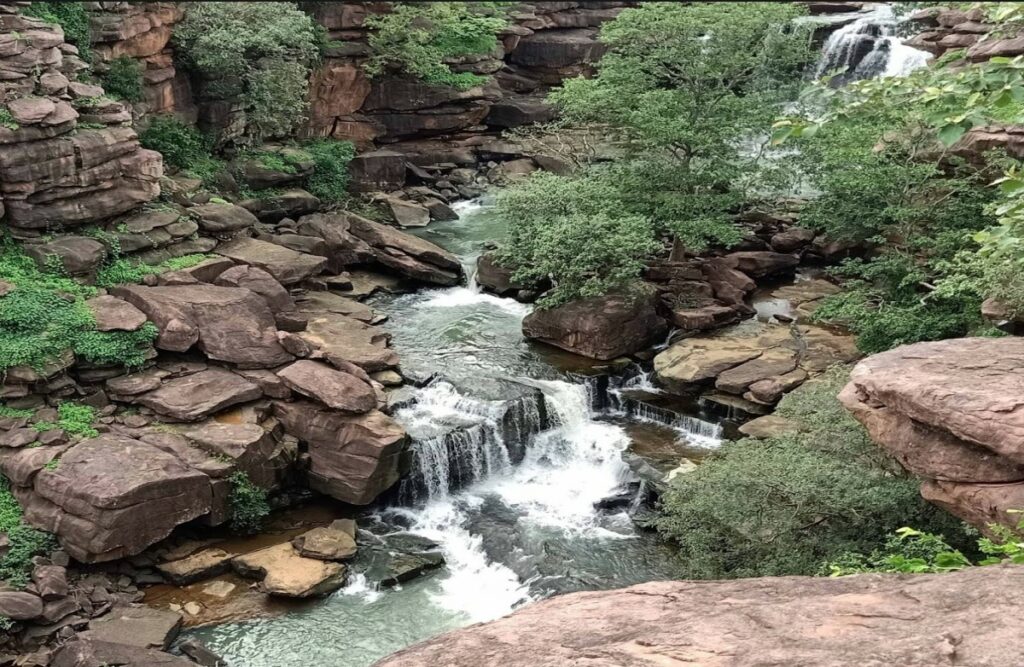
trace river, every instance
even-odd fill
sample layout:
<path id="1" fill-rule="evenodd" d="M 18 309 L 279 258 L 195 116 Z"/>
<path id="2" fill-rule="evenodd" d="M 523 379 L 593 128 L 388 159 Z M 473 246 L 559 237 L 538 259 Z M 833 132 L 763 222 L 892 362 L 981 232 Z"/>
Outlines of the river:
<path id="1" fill-rule="evenodd" d="M 597 510 L 594 503 L 636 487 L 635 478 L 621 456 L 631 444 L 631 422 L 616 410 L 598 410 L 597 384 L 566 372 L 568 356 L 528 342 L 521 336 L 521 321 L 532 307 L 479 292 L 471 285 L 378 298 L 372 305 L 390 316 L 386 325 L 405 370 L 438 376 L 431 385 L 414 391 L 414 402 L 394 414 L 414 438 L 414 470 L 388 506 L 376 508 L 359 523 L 378 522 L 430 538 L 442 546 L 446 567 L 395 589 L 371 590 L 361 575 L 353 575 L 348 586 L 319 603 L 284 615 L 201 628 L 191 632 L 236 667 L 362 667 L 409 644 L 449 629 L 502 616 L 519 606 L 555 593 L 606 588 L 680 576 L 680 565 L 671 549 L 651 533 L 637 530 L 625 508 Z M 470 275 L 485 242 L 500 240 L 504 231 L 487 206 L 472 201 L 461 205 L 459 220 L 432 225 L 416 232 L 458 255 Z M 722 431 L 714 424 L 694 418 L 667 426 L 645 424 L 646 437 L 677 439 L 696 457 L 718 445 Z M 636 416 L 646 422 L 659 421 L 660 414 L 648 412 Z M 632 382 L 640 389 L 647 385 L 641 375 Z"/>

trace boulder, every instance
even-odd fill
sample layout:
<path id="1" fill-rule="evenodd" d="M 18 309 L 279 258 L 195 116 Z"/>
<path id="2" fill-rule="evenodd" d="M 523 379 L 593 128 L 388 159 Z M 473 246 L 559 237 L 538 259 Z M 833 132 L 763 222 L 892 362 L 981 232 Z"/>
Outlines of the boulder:
<path id="1" fill-rule="evenodd" d="M 799 258 L 795 255 L 768 251 L 741 251 L 728 254 L 723 257 L 725 262 L 753 278 L 761 278 L 793 271 L 799 262 Z"/>
<path id="2" fill-rule="evenodd" d="M 457 258 L 451 253 L 428 241 L 358 216 L 349 216 L 350 233 L 369 245 L 375 261 L 409 279 L 440 285 L 457 285 L 462 277 L 462 268 Z"/>
<path id="3" fill-rule="evenodd" d="M 202 580 L 211 578 L 224 572 L 229 568 L 232 555 L 222 549 L 216 548 L 210 548 L 201 550 L 184 558 L 163 563 L 157 565 L 157 569 L 172 583 L 178 586 L 184 586 Z"/>
<path id="4" fill-rule="evenodd" d="M 32 244 L 23 246 L 25 254 L 34 259 L 39 268 L 45 271 L 50 270 L 50 262 L 56 262 L 68 274 L 72 276 L 88 276 L 94 273 L 106 256 L 107 252 L 106 247 L 98 241 L 89 237 L 75 236 L 64 236 L 42 244 Z"/>
<path id="5" fill-rule="evenodd" d="M 277 313 L 293 310 L 295 305 L 287 290 L 269 273 L 255 266 L 243 265 L 236 265 L 219 274 L 213 282 L 218 286 L 231 287 L 239 287 L 248 289 L 263 297 L 272 312 Z"/>
<path id="6" fill-rule="evenodd" d="M 743 424 L 738 428 L 741 433 L 749 437 L 762 439 L 794 434 L 800 431 L 800 426 L 797 422 L 775 414 L 761 416 Z"/>
<path id="7" fill-rule="evenodd" d="M 327 258 L 297 252 L 280 245 L 250 238 L 238 238 L 217 247 L 215 252 L 239 263 L 257 267 L 267 272 L 282 285 L 292 285 L 321 272 L 327 263 Z"/>
<path id="8" fill-rule="evenodd" d="M 301 360 L 277 371 L 277 375 L 293 390 L 337 410 L 344 412 L 360 414 L 376 408 L 376 397 L 372 387 L 367 383 L 350 374 L 334 369 L 327 365 L 316 361 Z"/>
<path id="9" fill-rule="evenodd" d="M 285 218 L 295 219 L 303 215 L 316 212 L 320 207 L 321 202 L 318 198 L 305 190 L 294 188 L 268 196 L 264 196 L 256 199 L 248 199 L 240 202 L 240 206 L 246 209 L 262 222 L 269 223 L 275 223 Z"/>
<path id="10" fill-rule="evenodd" d="M 363 323 L 351 317 L 329 312 L 309 312 L 306 329 L 297 334 L 307 343 L 324 359 L 333 365 L 340 368 L 343 363 L 353 363 L 369 373 L 398 367 L 399 356 L 387 346 L 391 335 L 377 327 Z"/>
<path id="11" fill-rule="evenodd" d="M 232 363 L 244 368 L 259 368 L 277 366 L 293 359 L 277 341 L 274 317 L 264 298 L 248 289 L 195 284 L 191 285 L 153 287 L 137 286 L 124 286 L 113 288 L 111 292 L 141 310 L 160 330 L 155 346 L 163 350 L 182 352 L 189 350 L 195 343 L 211 359 Z"/>
<path id="12" fill-rule="evenodd" d="M 585 664 L 589 667 L 648 667 L 655 664 L 734 665 L 799 665 L 803 667 L 863 667 L 867 665 L 899 665 L 903 667 L 931 667 L 948 664 L 994 667 L 1024 662 L 1024 647 L 1011 639 L 1024 629 L 1016 596 L 1005 594 L 1024 584 L 1024 568 L 1006 565 L 962 570 L 946 574 L 910 575 L 876 574 L 841 577 L 773 577 L 717 581 L 657 581 L 619 590 L 573 593 L 528 605 L 501 619 L 444 634 L 401 651 L 377 663 L 378 667 L 475 667 L 484 662 L 505 667 L 558 667 Z"/>
<path id="13" fill-rule="evenodd" d="M 195 206 L 188 210 L 198 219 L 199 227 L 205 232 L 215 235 L 229 234 L 256 226 L 260 222 L 253 214 L 244 208 L 230 203 L 208 203 Z"/>
<path id="14" fill-rule="evenodd" d="M 166 537 L 174 527 L 207 513 L 211 507 L 211 490 L 208 476 L 186 466 L 176 457 L 149 444 L 119 435 L 103 435 L 82 441 L 63 453 L 58 466 L 38 471 L 32 489 L 19 494 L 27 521 L 56 534 L 64 549 L 75 558 L 84 562 L 106 561 L 137 554 L 150 545 Z"/>
<path id="15" fill-rule="evenodd" d="M 381 150 L 359 154 L 349 164 L 349 188 L 354 192 L 392 191 L 399 189 L 405 185 L 407 160 L 404 155 L 391 151 Z"/>
<path id="16" fill-rule="evenodd" d="M 109 614 L 92 621 L 89 627 L 88 638 L 94 641 L 116 643 L 146 649 L 166 650 L 177 636 L 181 628 L 182 618 L 179 613 L 164 609 L 158 609 L 146 606 L 115 607 Z"/>
<path id="17" fill-rule="evenodd" d="M 331 561 L 344 560 L 351 558 L 356 554 L 357 548 L 354 537 L 348 533 L 331 527 L 317 527 L 292 539 L 292 544 L 299 554 L 305 557 Z"/>
<path id="18" fill-rule="evenodd" d="M 161 651 L 142 648 L 124 643 L 104 641 L 89 639 L 79 636 L 60 647 L 53 656 L 50 667 L 106 667 L 115 665 L 119 667 L 195 667 L 195 663 L 183 658 Z"/>
<path id="19" fill-rule="evenodd" d="M 487 252 L 480 255 L 477 261 L 477 271 L 474 279 L 482 289 L 500 296 L 508 296 L 528 287 L 513 280 L 512 275 L 514 271 L 500 265 L 497 261 L 493 252 Z"/>
<path id="20" fill-rule="evenodd" d="M 279 470 L 273 460 L 278 450 L 278 441 L 273 432 L 256 423 L 235 423 L 227 416 L 222 416 L 220 421 L 216 418 L 208 420 L 199 424 L 181 429 L 181 433 L 188 441 L 191 447 L 206 453 L 223 463 L 230 463 L 233 468 L 244 472 L 254 484 L 266 489 L 276 487 Z M 228 413 L 232 416 L 236 416 L 240 413 Z M 253 380 L 256 384 L 260 384 L 257 380 Z"/>
<path id="21" fill-rule="evenodd" d="M 43 601 L 41 597 L 32 593 L 23 591 L 6 590 L 0 592 L 0 616 L 16 621 L 26 621 L 40 617 L 43 612 Z"/>
<path id="22" fill-rule="evenodd" d="M 260 580 L 259 589 L 270 595 L 293 598 L 303 598 L 321 596 L 332 592 L 344 585 L 346 574 L 346 567 L 340 564 L 302 556 L 293 547 L 290 543 L 287 542 L 239 556 L 232 560 L 232 566 L 241 576 Z"/>
<path id="23" fill-rule="evenodd" d="M 522 325 L 524 336 L 555 346 L 576 354 L 601 360 L 609 360 L 641 351 L 664 339 L 669 325 L 655 312 L 656 292 L 646 291 L 639 294 L 611 294 L 572 302 L 545 310 L 536 310 L 525 318 Z"/>
<path id="24" fill-rule="evenodd" d="M 406 434 L 402 427 L 389 417 L 376 410 L 360 415 L 346 415 L 310 402 L 303 401 L 290 403 L 275 402 L 275 412 L 288 433 L 307 443 L 310 460 L 309 483 L 311 488 L 348 503 L 359 505 L 368 504 L 397 481 L 401 473 L 402 454 L 406 447 Z"/>
<path id="25" fill-rule="evenodd" d="M 55 565 L 37 565 L 32 572 L 32 580 L 40 597 L 47 603 L 67 597 L 69 590 L 66 568 Z"/>
<path id="26" fill-rule="evenodd" d="M 422 227 L 428 225 L 431 219 L 430 211 L 423 205 L 413 202 L 404 200 L 393 196 L 384 198 L 384 202 L 388 207 L 396 223 L 401 227 Z"/>
<path id="27" fill-rule="evenodd" d="M 167 380 L 157 389 L 149 392 L 135 399 L 139 403 L 162 415 L 183 421 L 197 421 L 221 411 L 231 406 L 260 398 L 263 394 L 258 385 L 239 375 L 221 368 L 210 368 L 203 371 L 182 377 Z"/>
<path id="28" fill-rule="evenodd" d="M 1019 398 L 1024 395 L 1024 338 L 959 338 L 904 346 L 864 359 L 852 370 L 850 382 L 839 395 L 840 400 L 867 429 L 872 438 L 910 471 L 926 480 L 921 490 L 924 496 L 985 531 L 993 521 L 1015 528 L 1020 519 L 1015 513 L 1024 497 L 1024 405 Z"/>
<path id="29" fill-rule="evenodd" d="M 147 320 L 146 315 L 140 310 L 123 300 L 109 295 L 104 295 L 87 300 L 86 305 L 90 310 L 96 322 L 96 329 L 103 332 L 118 331 L 135 331 L 144 325 Z"/>

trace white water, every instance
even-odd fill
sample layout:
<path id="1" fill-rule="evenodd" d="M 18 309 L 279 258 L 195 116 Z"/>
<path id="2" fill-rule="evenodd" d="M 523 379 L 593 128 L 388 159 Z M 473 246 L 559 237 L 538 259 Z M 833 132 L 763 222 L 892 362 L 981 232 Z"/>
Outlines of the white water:
<path id="1" fill-rule="evenodd" d="M 819 77 L 838 69 L 847 69 L 840 77 L 845 81 L 885 76 L 904 76 L 915 70 L 927 65 L 930 54 L 906 45 L 896 34 L 898 22 L 890 6 L 881 5 L 866 15 L 832 33 L 827 40 L 815 75 Z"/>
<path id="2" fill-rule="evenodd" d="M 466 306 L 481 305 L 498 308 L 515 316 L 524 317 L 532 311 L 532 306 L 528 304 L 482 292 L 474 279 L 469 287 L 458 287 L 442 290 L 432 290 L 428 300 L 421 305 L 426 308 L 450 308 Z"/>

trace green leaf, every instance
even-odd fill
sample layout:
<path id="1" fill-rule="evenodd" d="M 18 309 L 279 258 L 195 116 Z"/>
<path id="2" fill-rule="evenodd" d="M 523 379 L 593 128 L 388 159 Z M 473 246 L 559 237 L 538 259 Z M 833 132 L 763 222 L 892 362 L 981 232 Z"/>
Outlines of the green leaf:
<path id="1" fill-rule="evenodd" d="M 960 125 L 953 124 L 942 127 L 938 132 L 938 138 L 944 145 L 949 146 L 953 145 L 957 140 L 965 134 L 966 128 Z"/>

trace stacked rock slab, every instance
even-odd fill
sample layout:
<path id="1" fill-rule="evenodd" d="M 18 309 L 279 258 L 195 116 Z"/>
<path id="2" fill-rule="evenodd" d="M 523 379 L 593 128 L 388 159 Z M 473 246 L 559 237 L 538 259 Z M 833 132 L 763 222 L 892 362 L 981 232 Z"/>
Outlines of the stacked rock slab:
<path id="1" fill-rule="evenodd" d="M 838 398 L 867 429 L 873 440 L 894 456 L 909 471 L 922 478 L 921 495 L 986 532 L 990 523 L 1015 528 L 1020 521 L 1019 510 L 1024 509 L 1024 338 L 964 338 L 904 346 L 864 359 L 853 370 L 850 381 Z"/>
<path id="2" fill-rule="evenodd" d="M 12 119 L 0 127 L 0 190 L 7 221 L 18 236 L 37 236 L 56 220 L 66 228 L 97 221 L 125 212 L 156 197 L 160 191 L 158 180 L 162 173 L 162 158 L 158 153 L 141 148 L 131 124 L 131 115 L 123 103 L 105 101 L 101 87 L 77 82 L 77 73 L 85 68 L 74 47 L 65 42 L 61 27 L 16 14 L 12 5 L 0 6 L 0 85 L 5 110 Z M 79 126 L 80 120 L 90 122 L 89 129 Z"/>

